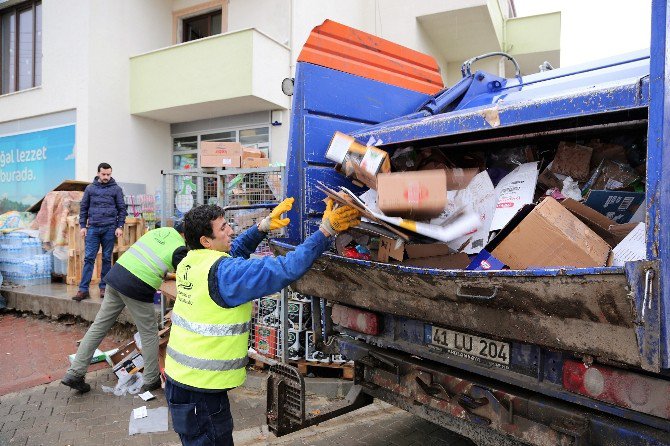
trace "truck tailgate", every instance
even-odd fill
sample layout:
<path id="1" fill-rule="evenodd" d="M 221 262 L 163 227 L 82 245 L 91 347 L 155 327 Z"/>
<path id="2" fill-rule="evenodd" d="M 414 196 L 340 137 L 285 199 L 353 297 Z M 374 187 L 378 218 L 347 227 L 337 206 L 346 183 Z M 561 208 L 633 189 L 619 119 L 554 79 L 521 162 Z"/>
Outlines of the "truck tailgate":
<path id="1" fill-rule="evenodd" d="M 373 262 L 356 261 L 331 254 L 323 254 L 305 276 L 291 286 L 300 293 L 320 297 L 330 301 L 410 318 L 463 331 L 477 333 L 503 339 L 524 342 L 595 357 L 652 370 L 658 367 L 642 354 L 638 344 L 639 317 L 635 299 L 629 288 L 629 279 L 623 269 L 602 268 L 589 274 L 576 274 L 562 270 L 544 271 L 545 275 L 534 275 L 532 271 L 508 271 L 508 275 L 459 271 L 423 270 Z M 275 245 L 278 254 L 284 254 L 286 247 Z"/>

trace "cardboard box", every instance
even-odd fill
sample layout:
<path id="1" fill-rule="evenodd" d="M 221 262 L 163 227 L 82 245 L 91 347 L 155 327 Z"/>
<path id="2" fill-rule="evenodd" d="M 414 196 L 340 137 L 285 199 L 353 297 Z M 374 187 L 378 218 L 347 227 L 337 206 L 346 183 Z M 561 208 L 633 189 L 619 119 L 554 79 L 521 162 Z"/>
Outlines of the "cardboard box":
<path id="1" fill-rule="evenodd" d="M 138 372 L 142 370 L 144 365 L 144 361 L 143 357 L 139 352 L 135 351 L 132 355 L 128 357 L 124 360 L 113 366 L 113 371 L 115 375 L 119 378 L 126 375 L 131 375 Z"/>
<path id="2" fill-rule="evenodd" d="M 506 265 L 486 250 L 484 248 L 471 262 L 466 268 L 466 270 L 482 270 L 486 271 L 493 270 L 502 270 Z"/>
<path id="3" fill-rule="evenodd" d="M 107 354 L 110 353 L 110 357 L 113 353 L 114 355 L 115 350 L 111 350 L 110 352 L 104 352 L 98 349 L 96 349 L 92 358 L 89 364 L 93 364 L 101 362 L 106 361 L 108 356 Z M 71 365 L 74 361 L 76 354 L 71 354 L 67 356 Z"/>
<path id="4" fill-rule="evenodd" d="M 594 209 L 619 224 L 628 223 L 640 205 L 644 202 L 645 194 L 641 192 L 611 191 L 603 190 L 591 190 L 586 198 L 585 205 Z"/>
<path id="5" fill-rule="evenodd" d="M 264 157 L 264 153 L 260 150 L 256 148 L 248 147 L 243 147 L 242 150 L 242 154 L 241 156 L 243 160 L 249 158 L 262 158 Z"/>
<path id="6" fill-rule="evenodd" d="M 565 142 L 564 141 L 559 143 L 551 168 L 552 172 L 572 177 L 574 179 L 580 181 L 584 181 L 589 178 L 590 168 L 590 163 L 593 150 L 591 147 L 583 146 L 578 144 Z"/>
<path id="7" fill-rule="evenodd" d="M 378 207 L 385 215 L 407 218 L 415 220 L 427 219 L 439 216 L 447 205 L 447 178 L 445 170 L 428 170 L 424 171 L 391 173 L 382 173 L 377 176 Z"/>
<path id="8" fill-rule="evenodd" d="M 398 244 L 397 241 L 398 240 L 385 237 L 380 237 L 379 244 L 377 260 L 381 262 L 388 262 L 390 257 L 391 258 L 399 261 L 403 261 L 405 249 L 404 244 L 401 239 Z"/>
<path id="9" fill-rule="evenodd" d="M 403 265 L 423 268 L 444 269 L 465 269 L 470 263 L 468 255 L 464 253 L 455 253 L 448 255 L 435 256 L 420 258 L 408 259 L 402 262 Z"/>
<path id="10" fill-rule="evenodd" d="M 137 346 L 134 339 L 118 349 L 118 351 L 110 356 L 110 361 L 111 359 L 113 365 L 116 365 L 126 360 L 131 357 L 140 352 L 140 350 Z"/>
<path id="11" fill-rule="evenodd" d="M 572 199 L 569 198 L 562 201 L 561 204 L 603 239 L 613 248 L 618 242 L 610 230 L 610 227 L 617 223 L 591 208 L 583 204 Z"/>
<path id="12" fill-rule="evenodd" d="M 216 167 L 239 168 L 241 165 L 241 159 L 243 151 L 243 148 L 241 144 L 236 142 L 214 142 L 207 141 L 201 142 L 200 151 L 200 167 Z"/>
<path id="13" fill-rule="evenodd" d="M 366 146 L 356 141 L 353 137 L 339 132 L 335 132 L 326 151 L 326 158 L 337 163 L 336 170 L 357 183 L 374 189 L 376 186 L 375 176 L 379 173 L 386 173 L 391 171 L 391 165 L 388 153 L 373 146 Z"/>
<path id="14" fill-rule="evenodd" d="M 302 359 L 305 357 L 305 330 L 297 330 L 289 327 L 287 330 L 287 358 L 294 361 Z M 278 334 L 279 341 L 277 348 L 277 356 L 281 357 L 283 349 L 281 339 L 282 337 L 281 330 Z"/>
<path id="15" fill-rule="evenodd" d="M 405 250 L 409 259 L 413 259 L 449 255 L 455 253 L 447 244 L 441 243 L 431 243 L 429 244 L 409 244 L 405 245 Z"/>
<path id="16" fill-rule="evenodd" d="M 241 168 L 258 168 L 269 167 L 270 163 L 270 158 L 243 158 L 241 162 Z"/>
<path id="17" fill-rule="evenodd" d="M 617 190 L 626 189 L 639 179 L 639 175 L 626 163 L 620 163 L 609 160 L 603 160 L 597 167 L 589 180 L 584 186 L 583 190 Z"/>
<path id="18" fill-rule="evenodd" d="M 546 197 L 537 207 L 525 206 L 517 217 L 510 222 L 486 248 L 490 252 L 498 259 L 513 269 L 520 269 L 550 267 L 597 267 L 605 265 L 610 251 L 609 245 L 568 210 L 551 197 Z"/>
<path id="19" fill-rule="evenodd" d="M 624 266 L 626 262 L 630 261 L 643 260 L 646 258 L 646 224 L 641 222 L 637 224 L 635 228 L 613 249 L 613 255 L 612 266 Z"/>
<path id="20" fill-rule="evenodd" d="M 294 300 L 288 300 L 288 317 L 291 327 L 295 330 L 303 330 L 307 328 L 311 328 L 311 304 L 312 303 Z"/>
<path id="21" fill-rule="evenodd" d="M 277 326 L 280 320 L 281 300 L 280 295 L 273 295 L 269 296 L 266 296 L 259 299 L 257 320 L 260 324 L 268 326 Z"/>
<path id="22" fill-rule="evenodd" d="M 275 357 L 277 353 L 278 328 L 262 325 L 256 325 L 254 328 L 254 348 L 259 354 L 270 357 Z"/>

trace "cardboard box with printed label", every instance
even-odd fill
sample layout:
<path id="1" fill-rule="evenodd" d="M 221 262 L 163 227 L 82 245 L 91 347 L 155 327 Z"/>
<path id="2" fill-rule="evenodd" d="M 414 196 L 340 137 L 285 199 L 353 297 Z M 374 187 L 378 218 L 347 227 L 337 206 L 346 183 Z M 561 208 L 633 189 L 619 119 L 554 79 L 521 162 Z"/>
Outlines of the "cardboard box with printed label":
<path id="1" fill-rule="evenodd" d="M 356 183 L 375 189 L 376 185 L 375 176 L 379 173 L 391 172 L 391 163 L 387 152 L 373 146 L 366 146 L 358 142 L 352 137 L 340 132 L 335 132 L 326 151 L 326 158 L 337 163 L 336 170 Z"/>
<path id="2" fill-rule="evenodd" d="M 412 219 L 416 220 L 433 218 L 439 216 L 445 208 L 447 201 L 447 175 L 443 169 L 411 172 L 384 173 L 377 175 L 377 203 L 380 210 L 386 215 Z"/>
<path id="3" fill-rule="evenodd" d="M 489 244 L 486 249 L 494 256 L 512 269 L 542 268 L 549 267 L 594 267 L 605 266 L 610 252 L 610 246 L 592 230 L 553 198 L 547 197 L 538 206 L 526 205 Z"/>
<path id="4" fill-rule="evenodd" d="M 278 330 L 277 328 L 263 325 L 256 325 L 254 328 L 254 348 L 259 354 L 270 357 L 273 357 L 277 355 L 277 348 Z"/>
<path id="5" fill-rule="evenodd" d="M 235 142 L 221 142 L 203 141 L 200 147 L 200 167 L 238 168 L 241 166 L 241 159 L 243 151 L 242 144 Z"/>
<path id="6" fill-rule="evenodd" d="M 243 160 L 249 158 L 262 158 L 264 157 L 264 153 L 260 150 L 256 148 L 250 147 L 243 147 L 242 158 Z"/>
<path id="7" fill-rule="evenodd" d="M 302 330 L 311 327 L 311 304 L 308 302 L 299 301 L 290 299 L 288 302 L 288 317 L 291 327 L 296 330 Z"/>
<path id="8" fill-rule="evenodd" d="M 270 163 L 270 158 L 262 158 L 243 158 L 241 162 L 241 168 L 258 168 L 269 167 Z"/>

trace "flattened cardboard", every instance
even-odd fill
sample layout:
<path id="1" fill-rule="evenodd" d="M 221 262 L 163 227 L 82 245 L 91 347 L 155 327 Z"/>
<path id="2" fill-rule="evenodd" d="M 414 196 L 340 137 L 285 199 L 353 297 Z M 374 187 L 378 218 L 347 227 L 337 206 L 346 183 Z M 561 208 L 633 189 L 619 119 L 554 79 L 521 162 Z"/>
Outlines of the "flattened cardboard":
<path id="1" fill-rule="evenodd" d="M 645 198 L 645 194 L 641 192 L 613 191 L 600 190 L 591 190 L 586 198 L 585 205 L 589 206 L 619 224 L 628 223 L 638 208 L 643 202 Z"/>
<path id="2" fill-rule="evenodd" d="M 593 209 L 583 204 L 572 199 L 569 198 L 562 201 L 561 204 L 603 239 L 613 248 L 618 242 L 617 240 L 610 230 L 611 227 L 617 223 Z"/>
<path id="3" fill-rule="evenodd" d="M 402 262 L 403 265 L 423 268 L 446 269 L 463 269 L 467 267 L 470 262 L 468 255 L 463 253 L 455 253 L 449 255 L 433 256 L 429 257 L 408 259 Z"/>
<path id="4" fill-rule="evenodd" d="M 562 141 L 559 145 L 551 167 L 552 172 L 572 177 L 574 180 L 584 181 L 589 178 L 590 168 L 590 163 L 593 150 L 591 147 L 584 146 L 577 144 Z"/>
<path id="5" fill-rule="evenodd" d="M 426 171 L 387 173 L 377 175 L 377 204 L 379 208 L 385 215 L 412 219 L 416 220 L 433 218 L 441 214 L 447 203 L 447 178 L 445 170 L 432 170 Z"/>
<path id="6" fill-rule="evenodd" d="M 408 258 L 413 259 L 449 255 L 455 253 L 447 244 L 441 243 L 432 243 L 430 244 L 409 244 L 405 245 L 405 251 L 407 254 Z"/>
<path id="7" fill-rule="evenodd" d="M 548 197 L 533 209 L 501 240 L 497 242 L 497 246 L 490 252 L 497 258 L 513 269 L 519 269 L 550 267 L 554 268 L 565 267 L 597 267 L 605 265 L 610 251 L 610 246 L 569 211 L 552 198 Z"/>
<path id="8" fill-rule="evenodd" d="M 609 231 L 612 235 L 615 241 L 615 246 L 619 244 L 638 224 L 640 222 L 630 222 L 632 223 L 618 224 L 614 224 L 609 227 Z"/>

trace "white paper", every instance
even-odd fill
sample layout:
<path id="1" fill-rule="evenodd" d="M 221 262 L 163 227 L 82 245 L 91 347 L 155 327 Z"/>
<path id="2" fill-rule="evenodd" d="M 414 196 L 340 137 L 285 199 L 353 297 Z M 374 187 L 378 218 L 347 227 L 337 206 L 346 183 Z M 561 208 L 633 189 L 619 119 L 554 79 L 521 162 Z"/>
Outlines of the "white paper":
<path id="1" fill-rule="evenodd" d="M 497 204 L 490 230 L 493 231 L 502 229 L 524 205 L 532 203 L 537 182 L 538 176 L 538 162 L 532 162 L 523 164 L 516 168 L 501 180 L 495 189 L 497 197 Z"/>
<path id="2" fill-rule="evenodd" d="M 490 228 L 496 208 L 497 199 L 494 187 L 487 172 L 485 171 L 476 175 L 465 189 L 454 191 L 453 197 L 448 199 L 453 199 L 457 206 L 462 206 L 469 203 L 472 207 L 474 213 L 480 217 L 480 225 L 471 229 L 467 234 L 450 242 L 449 247 L 456 250 L 469 240 L 470 240 L 462 251 L 468 254 L 477 254 L 483 249 L 488 240 L 489 232 Z"/>
<path id="3" fill-rule="evenodd" d="M 624 266 L 625 262 L 639 260 L 644 260 L 646 257 L 646 226 L 644 222 L 640 222 L 613 250 L 613 261 L 612 266 Z"/>
<path id="4" fill-rule="evenodd" d="M 138 419 L 142 418 L 147 417 L 147 408 L 146 406 L 142 406 L 133 410 L 133 415 L 134 419 Z"/>
<path id="5" fill-rule="evenodd" d="M 342 134 L 335 134 L 332 140 L 330 145 L 327 150 L 326 154 L 326 158 L 337 163 L 341 164 L 344 160 L 352 141 L 352 139 L 346 135 Z"/>
<path id="6" fill-rule="evenodd" d="M 151 400 L 151 399 L 155 398 L 153 394 L 149 391 L 147 391 L 139 395 L 141 399 L 142 398 L 145 401 Z"/>
<path id="7" fill-rule="evenodd" d="M 385 157 L 385 152 L 380 152 L 372 149 L 368 147 L 363 158 L 361 162 L 361 167 L 368 173 L 372 175 L 376 175 L 379 171 L 381 167 L 383 161 Z"/>

